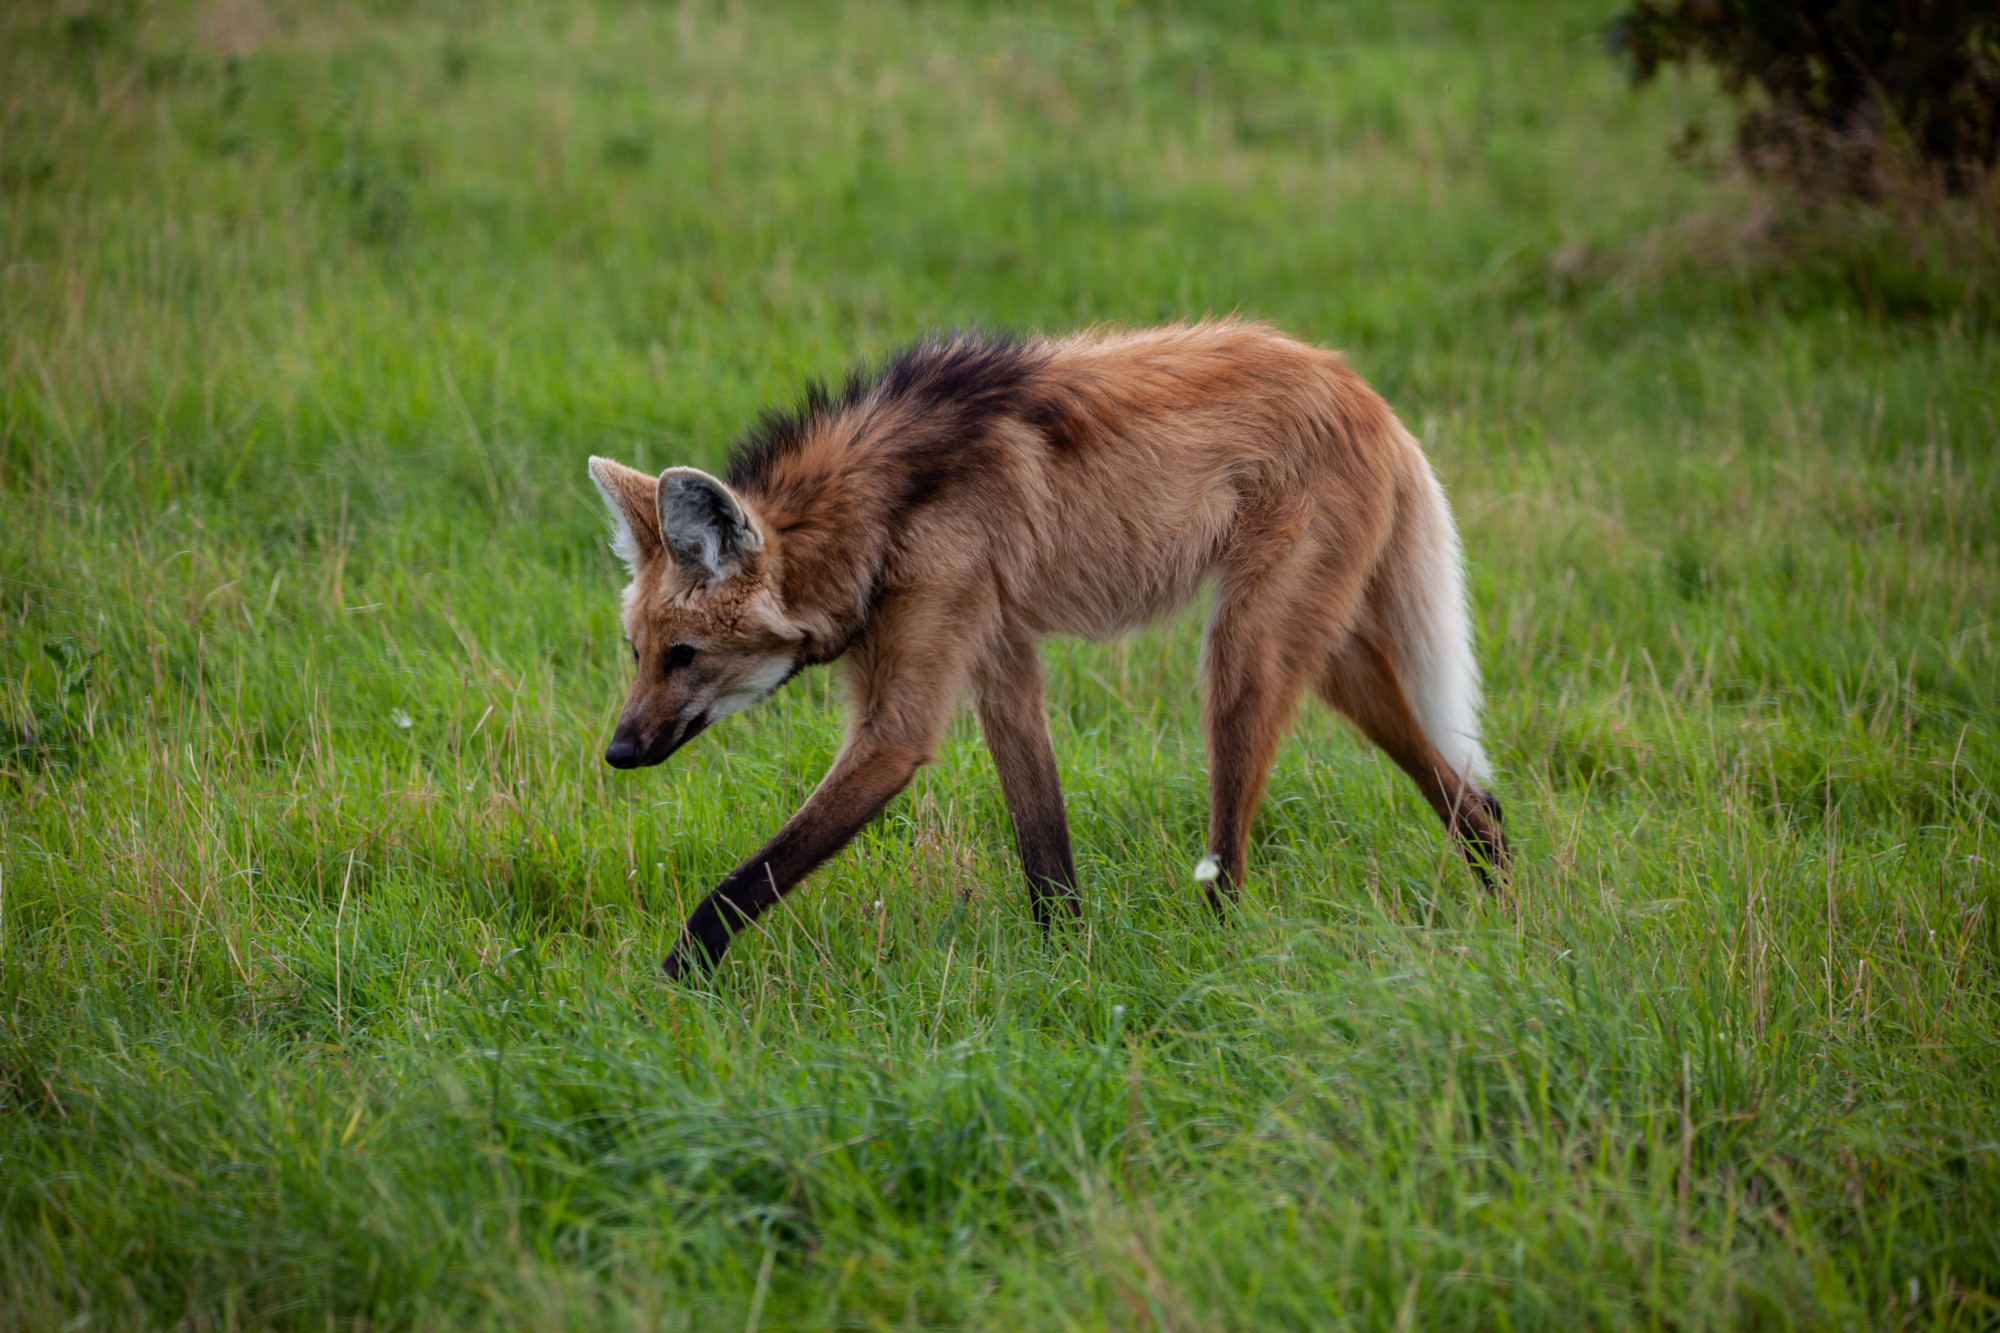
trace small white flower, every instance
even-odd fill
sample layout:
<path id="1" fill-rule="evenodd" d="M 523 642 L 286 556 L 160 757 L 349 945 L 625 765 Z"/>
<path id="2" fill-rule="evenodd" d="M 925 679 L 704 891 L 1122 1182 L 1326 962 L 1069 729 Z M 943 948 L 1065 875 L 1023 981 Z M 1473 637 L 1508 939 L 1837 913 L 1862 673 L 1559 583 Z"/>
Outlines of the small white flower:
<path id="1" fill-rule="evenodd" d="M 1212 853 L 1204 856 L 1197 864 L 1193 872 L 1194 880 L 1199 883 L 1212 883 L 1220 877 L 1220 868 L 1218 858 Z"/>
<path id="2" fill-rule="evenodd" d="M 409 713 L 400 707 L 391 709 L 389 716 L 392 723 L 397 727 L 404 730 L 410 730 L 413 725 L 413 720 Z"/>

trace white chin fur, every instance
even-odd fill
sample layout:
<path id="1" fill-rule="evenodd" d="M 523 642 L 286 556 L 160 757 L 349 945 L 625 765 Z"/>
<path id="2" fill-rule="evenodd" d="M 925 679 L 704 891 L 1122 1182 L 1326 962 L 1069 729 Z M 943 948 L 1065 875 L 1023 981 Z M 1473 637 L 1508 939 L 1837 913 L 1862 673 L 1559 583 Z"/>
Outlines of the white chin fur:
<path id="1" fill-rule="evenodd" d="M 761 664 L 729 690 L 718 696 L 709 711 L 711 719 L 718 719 L 743 710 L 762 702 L 785 680 L 792 670 L 792 662 L 787 658 L 773 658 Z"/>

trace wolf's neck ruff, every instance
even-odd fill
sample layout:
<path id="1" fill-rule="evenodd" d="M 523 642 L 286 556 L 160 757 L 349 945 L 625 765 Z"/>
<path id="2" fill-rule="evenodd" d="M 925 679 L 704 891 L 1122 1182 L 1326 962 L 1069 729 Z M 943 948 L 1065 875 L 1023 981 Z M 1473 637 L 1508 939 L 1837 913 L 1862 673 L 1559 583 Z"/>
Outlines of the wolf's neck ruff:
<path id="1" fill-rule="evenodd" d="M 1053 358 L 1047 346 L 1008 337 L 965 334 L 926 340 L 899 352 L 874 371 L 850 373 L 837 390 L 812 382 L 791 411 L 766 413 L 734 448 L 724 476 L 797 556 L 779 576 L 785 604 L 812 632 L 803 663 L 816 666 L 840 658 L 866 625 L 896 541 L 923 509 L 994 478 L 998 461 L 994 436 L 1002 421 L 1053 419 L 1055 388 L 1043 380 Z"/>

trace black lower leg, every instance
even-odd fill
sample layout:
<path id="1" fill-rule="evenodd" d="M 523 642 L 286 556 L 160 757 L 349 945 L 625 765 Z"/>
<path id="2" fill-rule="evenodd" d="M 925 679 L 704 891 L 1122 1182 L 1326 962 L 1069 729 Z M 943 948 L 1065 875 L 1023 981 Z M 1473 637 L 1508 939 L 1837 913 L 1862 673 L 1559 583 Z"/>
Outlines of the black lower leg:
<path id="1" fill-rule="evenodd" d="M 690 914 L 679 941 L 661 966 L 671 980 L 706 973 L 720 960 L 732 939 L 878 815 L 915 770 L 914 758 L 896 758 L 821 787 L 785 828 L 755 855 L 729 874 Z"/>
<path id="2" fill-rule="evenodd" d="M 1028 873 L 1027 878 L 1033 916 L 1037 924 L 1046 932 L 1051 930 L 1058 913 L 1065 919 L 1075 919 L 1081 916 L 1081 900 L 1071 871 L 1067 877 L 1061 877 Z"/>
<path id="3" fill-rule="evenodd" d="M 1503 830 L 1503 818 L 1500 803 L 1492 794 L 1468 787 L 1473 809 L 1452 810 L 1447 817 L 1447 825 L 1459 843 L 1462 854 L 1486 890 L 1494 891 L 1507 869 L 1509 854 Z"/>
<path id="4" fill-rule="evenodd" d="M 1243 869 L 1247 859 L 1244 833 L 1225 818 L 1216 822 L 1209 841 L 1209 851 L 1195 869 L 1195 876 L 1202 885 L 1208 905 L 1219 918 L 1227 915 L 1227 909 L 1239 901 Z"/>
<path id="5" fill-rule="evenodd" d="M 1033 918 L 1045 931 L 1051 928 L 1057 912 L 1070 919 L 1081 914 L 1074 861 L 1065 818 L 1059 805 L 1052 810 L 1038 811 L 1026 818 L 1016 816 L 1016 843 L 1028 887 Z"/>
<path id="6" fill-rule="evenodd" d="M 661 964 L 669 980 L 706 974 L 719 962 L 735 934 L 749 925 L 777 896 L 768 889 L 761 897 L 746 891 L 748 886 L 735 883 L 738 875 L 732 874 L 697 906 L 686 922 L 680 939 Z"/>

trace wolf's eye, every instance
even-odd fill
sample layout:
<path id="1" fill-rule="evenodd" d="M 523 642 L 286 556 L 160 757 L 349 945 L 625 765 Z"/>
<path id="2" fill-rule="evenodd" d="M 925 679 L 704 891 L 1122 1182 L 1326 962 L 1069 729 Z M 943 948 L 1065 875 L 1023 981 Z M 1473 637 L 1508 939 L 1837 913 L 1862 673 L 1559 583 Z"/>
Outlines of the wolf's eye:
<path id="1" fill-rule="evenodd" d="M 664 664 L 666 671 L 672 671 L 685 666 L 694 658 L 696 650 L 691 644 L 676 644 L 666 654 Z"/>

